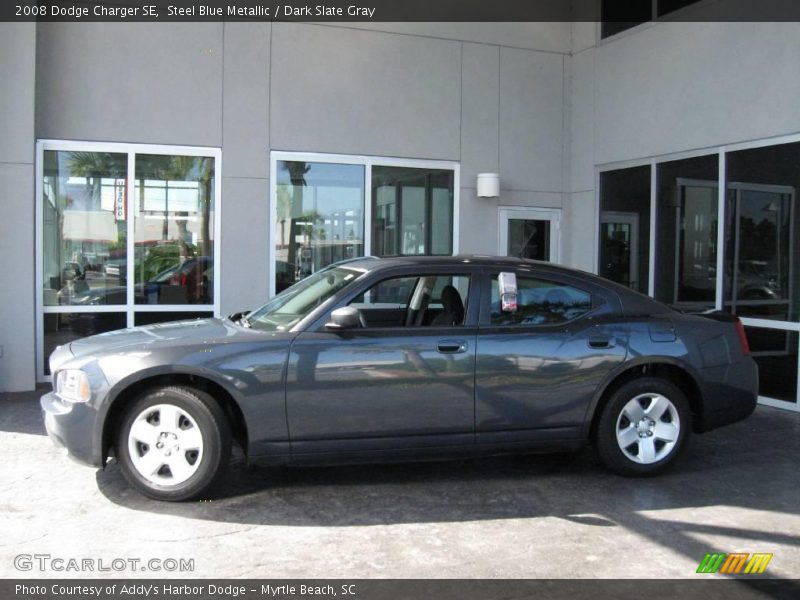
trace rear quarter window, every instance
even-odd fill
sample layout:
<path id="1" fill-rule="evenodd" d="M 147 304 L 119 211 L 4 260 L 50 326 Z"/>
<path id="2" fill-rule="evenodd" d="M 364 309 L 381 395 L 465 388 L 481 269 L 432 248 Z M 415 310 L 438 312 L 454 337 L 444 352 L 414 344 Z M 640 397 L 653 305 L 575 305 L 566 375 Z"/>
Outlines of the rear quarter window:
<path id="1" fill-rule="evenodd" d="M 517 303 L 518 307 L 516 312 L 501 312 L 500 307 L 499 289 L 497 275 L 492 280 L 490 314 L 490 325 L 546 325 L 564 323 L 576 319 L 592 310 L 593 306 L 592 294 L 586 291 L 567 284 L 517 275 Z"/>

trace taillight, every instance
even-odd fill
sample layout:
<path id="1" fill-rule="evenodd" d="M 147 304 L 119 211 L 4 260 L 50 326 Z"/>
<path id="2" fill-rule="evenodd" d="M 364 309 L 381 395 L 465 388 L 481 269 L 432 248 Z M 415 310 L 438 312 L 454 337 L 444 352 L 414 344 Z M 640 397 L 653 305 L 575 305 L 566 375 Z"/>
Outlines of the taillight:
<path id="1" fill-rule="evenodd" d="M 742 350 L 744 355 L 750 355 L 750 349 L 744 325 L 738 317 L 735 317 L 735 326 Z"/>

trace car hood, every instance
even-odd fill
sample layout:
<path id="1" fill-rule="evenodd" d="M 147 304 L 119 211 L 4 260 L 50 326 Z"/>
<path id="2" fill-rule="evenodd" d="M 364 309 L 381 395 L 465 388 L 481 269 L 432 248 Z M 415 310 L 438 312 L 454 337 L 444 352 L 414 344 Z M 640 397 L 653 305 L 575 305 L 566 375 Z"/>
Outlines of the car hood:
<path id="1" fill-rule="evenodd" d="M 197 319 L 157 324 L 113 331 L 76 340 L 71 343 L 69 347 L 73 355 L 77 357 L 92 354 L 120 351 L 132 347 L 145 347 L 172 345 L 184 345 L 223 340 L 247 334 L 250 330 L 244 330 L 227 320 L 217 319 Z"/>

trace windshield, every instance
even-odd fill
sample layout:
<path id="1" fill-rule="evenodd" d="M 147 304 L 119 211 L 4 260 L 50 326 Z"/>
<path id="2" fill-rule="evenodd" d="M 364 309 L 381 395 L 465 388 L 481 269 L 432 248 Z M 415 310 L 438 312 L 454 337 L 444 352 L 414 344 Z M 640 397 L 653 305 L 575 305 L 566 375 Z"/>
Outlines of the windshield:
<path id="1" fill-rule="evenodd" d="M 252 328 L 268 331 L 285 331 L 289 329 L 344 287 L 358 278 L 363 272 L 341 267 L 332 267 L 322 270 L 306 278 L 286 289 L 260 308 L 248 314 L 246 320 Z"/>

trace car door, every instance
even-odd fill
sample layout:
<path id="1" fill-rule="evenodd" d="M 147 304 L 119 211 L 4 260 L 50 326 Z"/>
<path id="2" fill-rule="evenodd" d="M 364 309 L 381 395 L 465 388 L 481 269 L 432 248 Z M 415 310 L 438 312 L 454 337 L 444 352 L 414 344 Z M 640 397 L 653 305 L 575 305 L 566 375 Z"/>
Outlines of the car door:
<path id="1" fill-rule="evenodd" d="M 474 273 L 466 267 L 459 270 L 441 269 L 421 273 L 418 269 L 379 274 L 361 283 L 359 289 L 330 309 L 349 305 L 359 308 L 367 323 L 366 327 L 335 331 L 324 327 L 330 319 L 330 312 L 295 338 L 290 349 L 286 388 L 287 414 L 293 456 L 308 453 L 422 448 L 441 445 L 454 446 L 474 444 L 474 374 L 479 290 L 472 284 Z M 444 307 L 439 304 L 445 284 L 457 287 L 464 309 L 460 322 L 440 323 Z"/>
<path id="2" fill-rule="evenodd" d="M 618 317 L 618 299 L 594 284 L 549 271 L 542 272 L 515 268 L 518 306 L 516 313 L 502 313 L 498 291 L 498 269 L 486 271 L 483 281 L 483 299 L 477 343 L 476 366 L 476 436 L 478 444 L 526 441 L 568 440 L 578 436 L 593 394 L 608 372 L 625 359 L 628 331 Z"/>

